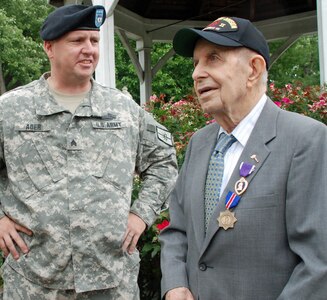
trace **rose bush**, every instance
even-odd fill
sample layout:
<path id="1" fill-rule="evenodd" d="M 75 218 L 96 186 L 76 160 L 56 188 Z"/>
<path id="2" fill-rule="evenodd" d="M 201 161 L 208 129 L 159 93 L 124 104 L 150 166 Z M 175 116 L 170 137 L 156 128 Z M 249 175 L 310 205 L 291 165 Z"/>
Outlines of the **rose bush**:
<path id="1" fill-rule="evenodd" d="M 297 85 L 287 84 L 281 88 L 276 88 L 274 83 L 271 83 L 269 86 L 268 94 L 276 104 L 283 109 L 299 113 L 308 116 L 324 123 L 325 125 L 327 122 L 327 93 L 325 88 L 322 89 L 320 86 L 310 86 L 304 87 L 301 83 L 295 84 Z"/>
<path id="2" fill-rule="evenodd" d="M 191 95 L 189 95 L 182 99 L 176 101 L 174 98 L 167 100 L 165 95 L 161 94 L 160 96 L 153 95 L 144 108 L 154 116 L 158 122 L 166 126 L 168 130 L 173 134 L 179 167 L 182 164 L 187 144 L 194 132 L 203 127 L 206 123 L 210 122 L 211 118 L 208 114 L 203 113 L 199 104 L 195 97 Z"/>

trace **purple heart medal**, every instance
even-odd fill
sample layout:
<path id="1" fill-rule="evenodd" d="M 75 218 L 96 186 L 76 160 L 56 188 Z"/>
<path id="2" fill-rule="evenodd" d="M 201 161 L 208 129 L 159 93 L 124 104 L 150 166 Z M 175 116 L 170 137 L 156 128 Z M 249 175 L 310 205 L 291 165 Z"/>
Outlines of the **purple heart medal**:
<path id="1" fill-rule="evenodd" d="M 235 190 L 236 194 L 240 196 L 241 195 L 245 192 L 248 186 L 248 181 L 244 178 L 248 176 L 255 170 L 255 166 L 249 163 L 243 162 L 240 165 L 240 174 L 241 178 L 235 183 Z"/>

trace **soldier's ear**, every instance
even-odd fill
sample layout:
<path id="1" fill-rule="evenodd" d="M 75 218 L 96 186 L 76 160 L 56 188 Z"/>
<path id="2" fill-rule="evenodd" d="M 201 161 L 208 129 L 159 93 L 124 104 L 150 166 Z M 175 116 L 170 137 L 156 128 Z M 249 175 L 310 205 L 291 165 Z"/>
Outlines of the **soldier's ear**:
<path id="1" fill-rule="evenodd" d="M 52 50 L 53 45 L 52 41 L 44 41 L 43 44 L 43 48 L 49 59 L 53 56 L 53 50 L 52 52 L 53 48 Z"/>

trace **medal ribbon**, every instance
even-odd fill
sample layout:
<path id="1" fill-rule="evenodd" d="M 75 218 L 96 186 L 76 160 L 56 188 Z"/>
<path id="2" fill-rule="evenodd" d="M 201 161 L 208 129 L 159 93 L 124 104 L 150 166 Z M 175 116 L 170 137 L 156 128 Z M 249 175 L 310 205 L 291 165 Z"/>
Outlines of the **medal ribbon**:
<path id="1" fill-rule="evenodd" d="M 235 193 L 231 191 L 230 190 L 226 196 L 225 203 L 226 209 L 229 209 L 237 206 L 241 198 L 240 196 L 239 196 Z"/>
<path id="2" fill-rule="evenodd" d="M 248 183 L 245 178 L 246 177 L 250 175 L 255 169 L 255 166 L 249 163 L 243 162 L 240 165 L 240 173 L 241 179 L 236 182 L 235 187 L 235 189 L 236 193 L 231 191 L 228 192 L 226 196 L 225 203 L 226 210 L 225 212 L 221 212 L 219 218 L 217 219 L 219 224 L 219 227 L 223 227 L 226 230 L 230 228 L 234 228 L 234 225 L 237 220 L 235 217 L 233 212 L 230 212 L 230 209 L 236 207 L 241 199 L 240 195 L 244 193 L 247 189 Z M 238 183 L 242 186 L 238 189 L 236 186 Z"/>
<path id="3" fill-rule="evenodd" d="M 230 209 L 237 206 L 240 200 L 241 200 L 241 196 L 237 195 L 235 192 L 229 191 L 227 195 L 226 196 L 225 203 L 226 209 Z M 249 176 L 255 169 L 255 165 L 245 162 L 241 162 L 240 167 L 240 176 L 244 178 L 245 177 Z"/>
<path id="4" fill-rule="evenodd" d="M 253 165 L 249 163 L 245 162 L 241 162 L 240 167 L 240 176 L 242 177 L 246 177 L 250 175 L 255 169 L 255 165 Z"/>

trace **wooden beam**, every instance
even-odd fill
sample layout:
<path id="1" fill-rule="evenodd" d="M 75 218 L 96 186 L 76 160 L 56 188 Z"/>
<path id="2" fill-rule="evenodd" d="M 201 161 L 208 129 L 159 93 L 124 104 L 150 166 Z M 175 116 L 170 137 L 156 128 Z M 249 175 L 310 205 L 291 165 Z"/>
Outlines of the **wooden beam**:
<path id="1" fill-rule="evenodd" d="M 284 52 L 296 42 L 302 35 L 300 34 L 294 34 L 294 35 L 288 38 L 273 54 L 270 58 L 270 63 L 269 70 L 272 66 Z"/>

